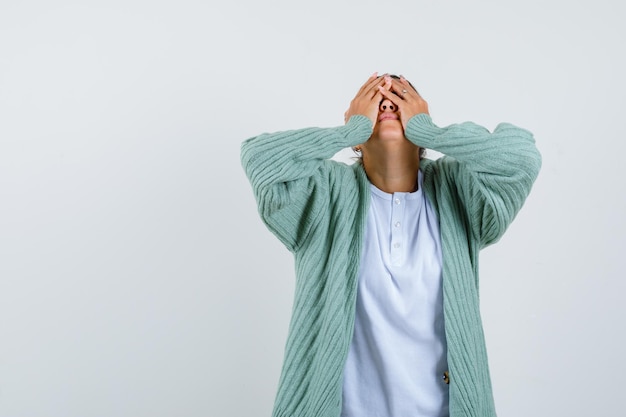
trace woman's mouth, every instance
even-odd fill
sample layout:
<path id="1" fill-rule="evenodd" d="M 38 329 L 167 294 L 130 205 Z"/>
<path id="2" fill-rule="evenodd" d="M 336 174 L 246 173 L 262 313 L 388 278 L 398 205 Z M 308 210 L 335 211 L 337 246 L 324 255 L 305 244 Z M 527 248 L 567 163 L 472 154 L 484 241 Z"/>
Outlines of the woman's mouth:
<path id="1" fill-rule="evenodd" d="M 391 113 L 384 113 L 379 116 L 378 121 L 381 122 L 387 120 L 398 120 L 398 118 L 397 114 Z"/>

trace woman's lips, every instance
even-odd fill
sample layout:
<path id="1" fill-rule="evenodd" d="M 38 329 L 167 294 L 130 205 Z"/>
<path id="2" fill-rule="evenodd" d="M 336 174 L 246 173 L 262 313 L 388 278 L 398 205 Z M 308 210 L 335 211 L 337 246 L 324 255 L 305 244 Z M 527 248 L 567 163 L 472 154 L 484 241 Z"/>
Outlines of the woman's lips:
<path id="1" fill-rule="evenodd" d="M 398 120 L 398 116 L 395 114 L 382 114 L 378 119 L 379 123 L 380 122 L 387 120 Z"/>

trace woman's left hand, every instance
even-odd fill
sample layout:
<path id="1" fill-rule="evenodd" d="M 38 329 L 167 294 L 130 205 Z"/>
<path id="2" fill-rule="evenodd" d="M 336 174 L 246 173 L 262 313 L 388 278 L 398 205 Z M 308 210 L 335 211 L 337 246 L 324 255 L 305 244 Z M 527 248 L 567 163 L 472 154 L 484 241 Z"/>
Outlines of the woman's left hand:
<path id="1" fill-rule="evenodd" d="M 402 125 L 405 130 L 408 122 L 414 115 L 424 113 L 429 114 L 428 108 L 428 104 L 410 84 L 404 77 L 400 77 L 400 80 L 399 80 L 386 76 L 386 81 L 391 80 L 391 86 L 387 89 L 381 86 L 379 90 L 383 96 L 388 99 L 398 107 L 399 114 Z"/>

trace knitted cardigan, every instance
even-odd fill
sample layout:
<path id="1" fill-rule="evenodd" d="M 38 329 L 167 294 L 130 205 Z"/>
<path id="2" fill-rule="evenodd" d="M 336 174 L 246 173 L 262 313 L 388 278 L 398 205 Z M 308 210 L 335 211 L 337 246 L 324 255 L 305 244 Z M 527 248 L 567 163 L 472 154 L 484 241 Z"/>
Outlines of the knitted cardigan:
<path id="1" fill-rule="evenodd" d="M 349 165 L 328 159 L 339 150 L 365 142 L 372 134 L 372 123 L 366 116 L 355 115 L 344 126 L 332 128 L 310 128 L 262 135 L 248 139 L 242 145 L 241 160 L 254 192 L 260 215 L 266 225 L 294 255 L 296 280 L 293 310 L 285 349 L 283 366 L 273 412 L 273 417 L 339 417 L 341 411 L 343 370 L 353 332 L 357 282 L 366 217 L 370 196 L 368 177 L 360 163 Z M 426 113 L 410 118 L 405 130 L 406 138 L 418 146 L 442 152 L 445 156 L 435 161 L 422 158 L 423 188 L 438 215 L 442 245 L 443 267 L 443 302 L 449 373 L 449 407 L 451 416 L 496 416 L 479 307 L 478 268 L 479 250 L 499 239 L 522 206 L 540 169 L 541 158 L 530 132 L 506 123 L 499 124 L 493 132 L 470 122 L 439 128 Z"/>

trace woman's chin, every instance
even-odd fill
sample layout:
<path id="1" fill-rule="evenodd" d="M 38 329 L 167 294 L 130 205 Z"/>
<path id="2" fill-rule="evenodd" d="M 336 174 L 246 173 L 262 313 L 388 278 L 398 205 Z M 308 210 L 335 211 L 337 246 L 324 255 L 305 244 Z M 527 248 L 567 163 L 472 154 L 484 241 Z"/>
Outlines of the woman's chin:
<path id="1" fill-rule="evenodd" d="M 399 123 L 386 123 L 383 127 L 383 125 L 379 126 L 378 130 L 377 135 L 380 140 L 387 141 L 400 140 L 404 140 L 405 138 L 404 132 L 401 124 Z"/>

